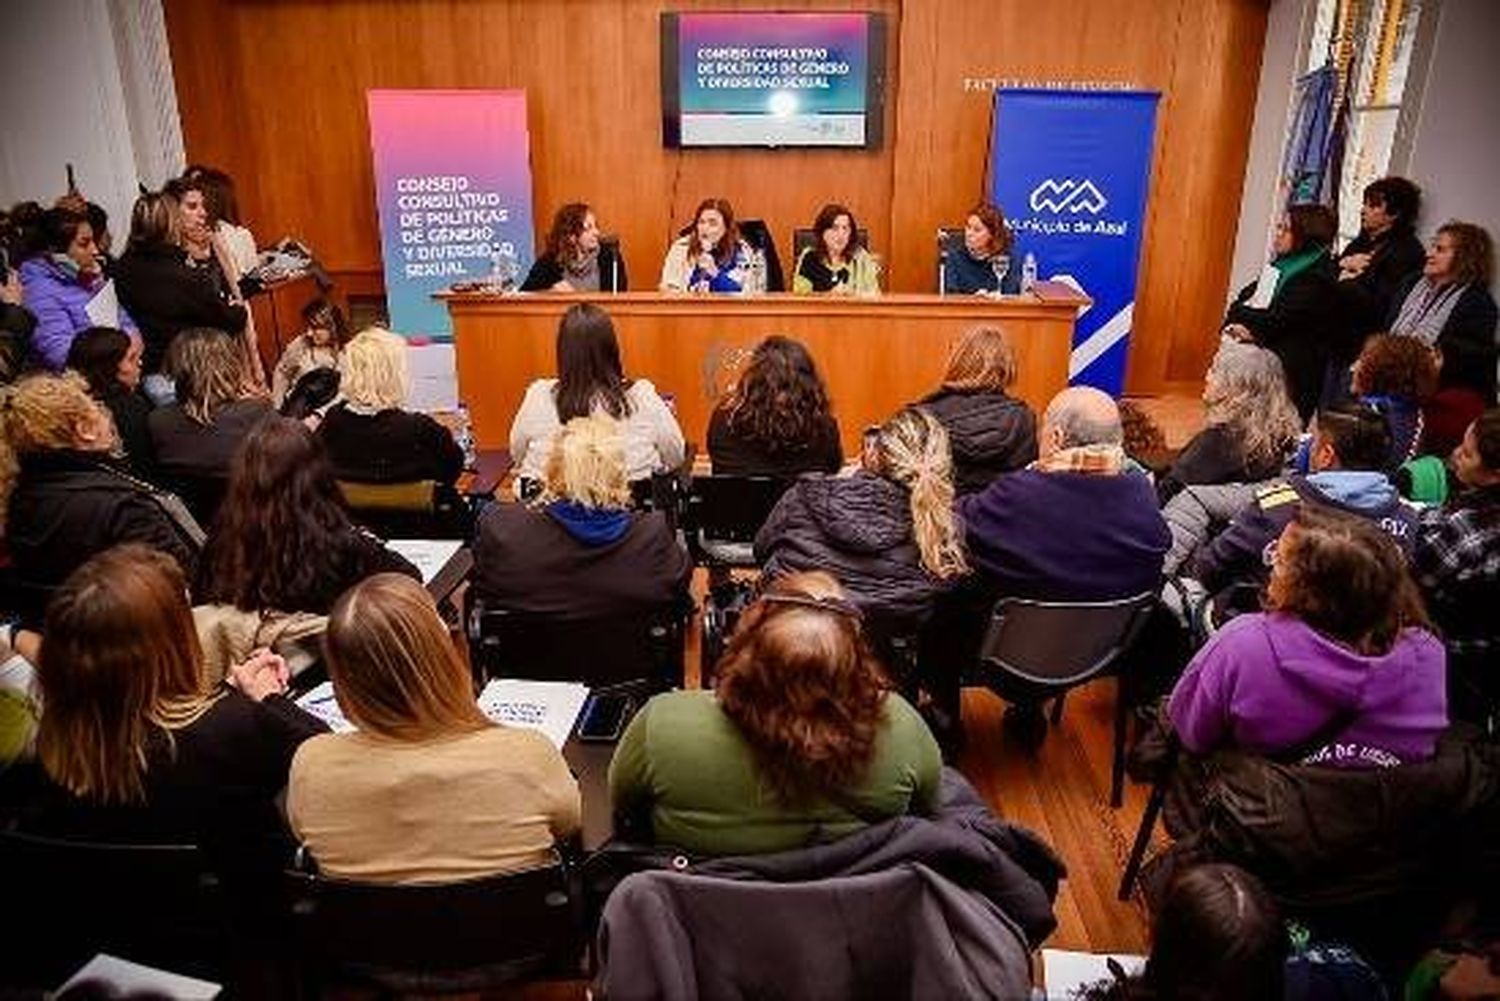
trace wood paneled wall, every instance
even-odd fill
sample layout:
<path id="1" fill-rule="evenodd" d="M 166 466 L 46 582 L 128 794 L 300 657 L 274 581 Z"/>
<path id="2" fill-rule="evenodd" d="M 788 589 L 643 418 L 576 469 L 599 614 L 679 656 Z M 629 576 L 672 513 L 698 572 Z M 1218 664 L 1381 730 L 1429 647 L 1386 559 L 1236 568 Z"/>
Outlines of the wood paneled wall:
<path id="1" fill-rule="evenodd" d="M 364 91 L 377 87 L 524 87 L 528 90 L 536 218 L 544 229 L 556 205 L 579 198 L 594 204 L 604 226 L 621 234 L 634 286 L 654 286 L 665 244 L 703 196 L 725 195 L 743 215 L 765 217 L 783 243 L 829 199 L 849 203 L 887 261 L 891 287 L 904 292 L 931 289 L 936 226 L 955 222 L 982 189 L 991 97 L 965 79 L 1123 81 L 1163 91 L 1129 387 L 1143 393 L 1199 379 L 1212 349 L 1226 287 L 1266 18 L 1264 0 L 1074 0 L 1044 8 L 1026 0 L 821 0 L 813 8 L 877 10 L 887 14 L 890 39 L 885 144 L 876 151 L 675 151 L 661 146 L 657 3 L 644 0 L 344 0 L 164 0 L 188 158 L 222 166 L 235 176 L 247 221 L 263 240 L 293 233 L 306 239 L 335 273 L 376 273 L 381 267 Z M 672 9 L 777 8 L 764 0 L 677 0 Z"/>

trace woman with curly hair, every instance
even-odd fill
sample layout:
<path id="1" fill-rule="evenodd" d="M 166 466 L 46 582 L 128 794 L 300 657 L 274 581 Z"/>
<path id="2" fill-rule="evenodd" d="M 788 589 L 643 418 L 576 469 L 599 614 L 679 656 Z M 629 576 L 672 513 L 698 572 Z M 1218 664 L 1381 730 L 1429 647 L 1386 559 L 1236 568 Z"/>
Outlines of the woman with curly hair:
<path id="1" fill-rule="evenodd" d="M 774 852 L 837 839 L 875 821 L 910 813 L 929 813 L 936 807 L 941 763 L 938 747 L 917 712 L 899 695 L 890 691 L 862 635 L 860 616 L 828 573 L 813 572 L 783 577 L 746 611 L 719 665 L 718 691 L 678 691 L 655 697 L 636 715 L 620 741 L 609 771 L 615 811 L 627 817 L 648 816 L 653 840 L 695 853 L 720 855 Z"/>
<path id="2" fill-rule="evenodd" d="M 521 286 L 521 291 L 606 292 L 625 292 L 628 287 L 625 265 L 618 241 L 603 242 L 594 212 L 588 204 L 574 201 L 558 209 L 546 239 L 545 250 L 537 258 Z"/>
<path id="3" fill-rule="evenodd" d="M 1423 406 L 1436 391 L 1439 375 L 1437 354 L 1418 339 L 1390 334 L 1376 334 L 1367 339 L 1361 352 L 1351 367 L 1351 391 L 1361 402 L 1378 410 L 1384 415 L 1391 433 L 1392 447 L 1386 469 L 1389 473 L 1419 454 L 1424 430 Z"/>
<path id="4" fill-rule="evenodd" d="M 839 426 L 833 416 L 827 390 L 811 356 L 800 342 L 778 334 L 766 338 L 755 348 L 748 367 L 730 394 L 720 403 L 711 417 L 707 435 L 709 453 L 714 474 L 791 477 L 806 472 L 836 472 L 843 463 Z"/>
<path id="5" fill-rule="evenodd" d="M 1283 366 L 1277 355 L 1264 347 L 1225 340 L 1215 356 L 1206 375 L 1203 396 L 1206 409 L 1206 425 L 1185 447 L 1157 484 L 1158 497 L 1163 506 L 1185 486 L 1240 482 L 1259 482 L 1277 474 L 1302 427 L 1296 410 L 1288 396 Z"/>

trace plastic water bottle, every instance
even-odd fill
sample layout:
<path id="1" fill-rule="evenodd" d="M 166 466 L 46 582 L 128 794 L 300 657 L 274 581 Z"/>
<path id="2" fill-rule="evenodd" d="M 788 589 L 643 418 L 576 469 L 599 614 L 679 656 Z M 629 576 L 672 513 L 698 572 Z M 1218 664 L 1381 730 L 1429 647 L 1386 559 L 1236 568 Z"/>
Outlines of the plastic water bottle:
<path id="1" fill-rule="evenodd" d="M 488 279 L 488 284 L 497 287 L 503 292 L 515 291 L 520 267 L 513 250 L 506 244 L 496 244 L 491 255 L 491 272 Z"/>
<path id="2" fill-rule="evenodd" d="M 459 402 L 457 409 L 456 426 L 454 432 L 454 440 L 462 451 L 464 458 L 465 469 L 473 470 L 477 463 L 477 448 L 472 429 L 472 424 L 469 409 L 465 403 Z"/>
<path id="3" fill-rule="evenodd" d="M 766 291 L 766 266 L 764 253 L 757 249 L 752 249 L 749 262 L 749 278 L 743 291 L 758 293 Z"/>
<path id="4" fill-rule="evenodd" d="M 1033 252 L 1027 252 L 1023 260 L 1020 289 L 1023 293 L 1031 291 L 1037 281 L 1038 271 L 1037 261 Z"/>

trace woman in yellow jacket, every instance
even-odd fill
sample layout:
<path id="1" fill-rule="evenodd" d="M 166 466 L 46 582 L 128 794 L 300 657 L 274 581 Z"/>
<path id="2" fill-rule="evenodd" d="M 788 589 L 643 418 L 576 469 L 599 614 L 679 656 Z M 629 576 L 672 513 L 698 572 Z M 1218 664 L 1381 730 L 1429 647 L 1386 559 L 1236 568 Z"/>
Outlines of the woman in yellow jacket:
<path id="1" fill-rule="evenodd" d="M 850 210 L 840 204 L 827 204 L 819 211 L 813 226 L 816 236 L 815 244 L 802 250 L 797 259 L 792 288 L 797 294 L 822 294 L 871 296 L 880 294 L 878 261 L 875 255 L 856 243 L 857 226 Z"/>

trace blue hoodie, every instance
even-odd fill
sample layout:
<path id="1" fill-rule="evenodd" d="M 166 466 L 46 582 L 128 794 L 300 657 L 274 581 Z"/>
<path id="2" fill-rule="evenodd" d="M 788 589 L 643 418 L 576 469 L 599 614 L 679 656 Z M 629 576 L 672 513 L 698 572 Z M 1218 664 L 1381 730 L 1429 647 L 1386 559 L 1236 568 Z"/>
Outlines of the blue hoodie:
<path id="1" fill-rule="evenodd" d="M 545 506 L 545 512 L 576 540 L 586 546 L 600 546 L 615 542 L 624 536 L 630 527 L 631 517 L 628 511 L 621 509 L 593 508 L 571 501 L 556 501 Z"/>
<path id="2" fill-rule="evenodd" d="M 24 305 L 35 317 L 37 322 L 32 334 L 31 353 L 43 366 L 55 371 L 63 370 L 72 342 L 78 334 L 94 325 L 87 313 L 87 306 L 105 284 L 97 276 L 87 284 L 46 257 L 37 257 L 23 262 L 18 270 L 23 285 Z M 122 306 L 119 310 L 119 327 L 129 333 L 137 332 L 137 326 Z"/>

